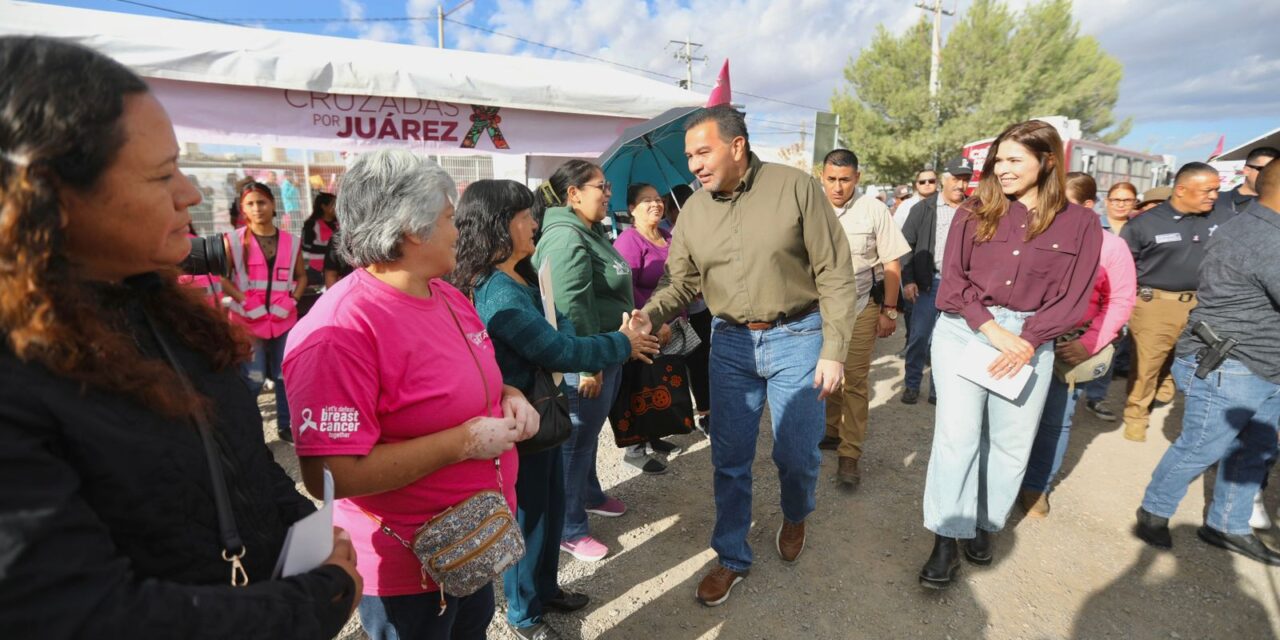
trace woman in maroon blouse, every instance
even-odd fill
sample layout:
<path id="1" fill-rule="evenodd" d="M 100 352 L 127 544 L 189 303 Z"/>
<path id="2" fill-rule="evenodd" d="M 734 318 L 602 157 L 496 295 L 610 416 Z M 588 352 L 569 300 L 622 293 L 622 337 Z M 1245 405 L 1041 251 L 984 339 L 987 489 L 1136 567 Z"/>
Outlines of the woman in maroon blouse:
<path id="1" fill-rule="evenodd" d="M 1085 314 L 1099 260 L 1101 236 L 1097 214 L 1066 200 L 1062 141 L 1049 124 L 1031 121 L 1010 126 L 993 143 L 975 196 L 961 206 L 946 237 L 937 307 L 941 313 L 932 340 L 932 367 L 938 389 L 936 424 L 923 504 L 925 526 L 937 535 L 933 552 L 919 575 L 922 586 L 939 589 L 948 587 L 959 566 L 958 539 L 966 539 L 964 556 L 975 564 L 990 564 L 992 557 L 989 532 L 1000 531 L 1016 497 L 1026 466 L 1052 373 L 1054 338 L 1073 328 Z M 1024 365 L 1032 367 L 1032 375 L 1016 398 L 1006 398 L 963 376 L 966 346 L 977 340 L 998 350 L 985 369 L 996 380 L 1014 376 Z"/>

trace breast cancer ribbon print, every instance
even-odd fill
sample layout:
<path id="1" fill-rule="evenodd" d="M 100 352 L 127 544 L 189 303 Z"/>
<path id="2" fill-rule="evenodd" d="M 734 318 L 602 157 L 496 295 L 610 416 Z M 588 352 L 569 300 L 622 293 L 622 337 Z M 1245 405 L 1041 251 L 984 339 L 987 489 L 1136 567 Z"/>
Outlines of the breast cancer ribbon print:
<path id="1" fill-rule="evenodd" d="M 482 134 L 486 129 L 496 149 L 510 149 L 498 125 L 502 122 L 499 113 L 500 107 L 485 107 L 472 105 L 473 112 L 470 118 L 472 125 L 470 130 L 464 137 L 461 144 L 461 148 L 475 148 Z"/>

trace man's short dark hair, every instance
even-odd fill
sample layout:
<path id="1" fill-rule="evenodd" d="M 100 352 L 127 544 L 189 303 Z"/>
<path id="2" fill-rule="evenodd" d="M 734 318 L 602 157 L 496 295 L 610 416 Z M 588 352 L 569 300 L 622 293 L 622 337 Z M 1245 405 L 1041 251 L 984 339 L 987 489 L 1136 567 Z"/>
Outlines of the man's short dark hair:
<path id="1" fill-rule="evenodd" d="M 701 109 L 693 113 L 686 122 L 684 129 L 688 131 L 702 124 L 711 121 L 717 124 L 721 140 L 727 143 L 740 136 L 747 141 L 746 150 L 749 154 L 750 150 L 749 137 L 744 114 L 728 105 L 719 105 Z"/>
<path id="2" fill-rule="evenodd" d="M 1277 193 L 1280 193 L 1280 162 L 1270 162 L 1260 171 L 1256 181 L 1256 189 L 1260 197 L 1268 199 L 1275 197 Z"/>
<path id="3" fill-rule="evenodd" d="M 1280 157 L 1280 149 L 1268 146 L 1253 148 L 1248 154 L 1246 158 L 1246 164 L 1251 164 L 1262 158 L 1268 158 L 1273 159 Z"/>
<path id="4" fill-rule="evenodd" d="M 929 173 L 934 173 L 935 177 L 939 174 L 935 169 L 929 168 L 925 168 L 918 171 L 915 175 L 915 180 L 919 180 L 921 174 L 928 172 Z"/>
<path id="5" fill-rule="evenodd" d="M 1175 185 L 1183 183 L 1185 179 L 1189 179 L 1195 176 L 1207 174 L 1218 176 L 1218 171 L 1214 167 L 1206 163 L 1200 162 L 1190 162 L 1183 165 L 1176 173 L 1174 183 Z"/>
<path id="6" fill-rule="evenodd" d="M 831 151 L 824 157 L 823 164 L 841 167 L 851 167 L 856 172 L 859 168 L 859 162 L 858 158 L 854 152 L 847 149 L 839 148 Z"/>

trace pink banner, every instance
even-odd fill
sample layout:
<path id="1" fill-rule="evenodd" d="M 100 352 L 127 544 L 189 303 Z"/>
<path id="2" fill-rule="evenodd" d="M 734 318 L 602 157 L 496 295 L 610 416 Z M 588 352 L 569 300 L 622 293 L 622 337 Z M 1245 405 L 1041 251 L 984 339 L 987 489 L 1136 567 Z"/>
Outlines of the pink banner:
<path id="1" fill-rule="evenodd" d="M 416 98 L 365 96 L 154 79 L 149 80 L 150 87 L 169 113 L 181 141 L 230 144 L 260 144 L 288 148 L 355 150 L 362 147 L 398 147 L 438 154 L 506 153 L 524 155 L 595 156 L 607 149 L 624 129 L 642 120 L 459 104 Z"/>

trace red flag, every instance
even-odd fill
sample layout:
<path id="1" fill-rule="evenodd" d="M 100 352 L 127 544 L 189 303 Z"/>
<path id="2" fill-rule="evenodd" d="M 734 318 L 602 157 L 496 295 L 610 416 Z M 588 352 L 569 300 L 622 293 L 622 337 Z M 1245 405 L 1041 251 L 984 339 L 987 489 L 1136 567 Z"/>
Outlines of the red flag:
<path id="1" fill-rule="evenodd" d="M 729 62 L 726 58 L 715 85 L 711 92 L 708 100 L 705 106 L 708 107 L 731 103 L 731 89 L 729 71 Z"/>
<path id="2" fill-rule="evenodd" d="M 1225 135 L 1221 135 L 1219 140 L 1213 152 L 1210 154 L 1209 159 L 1211 161 L 1218 156 L 1222 154 L 1225 140 Z"/>

